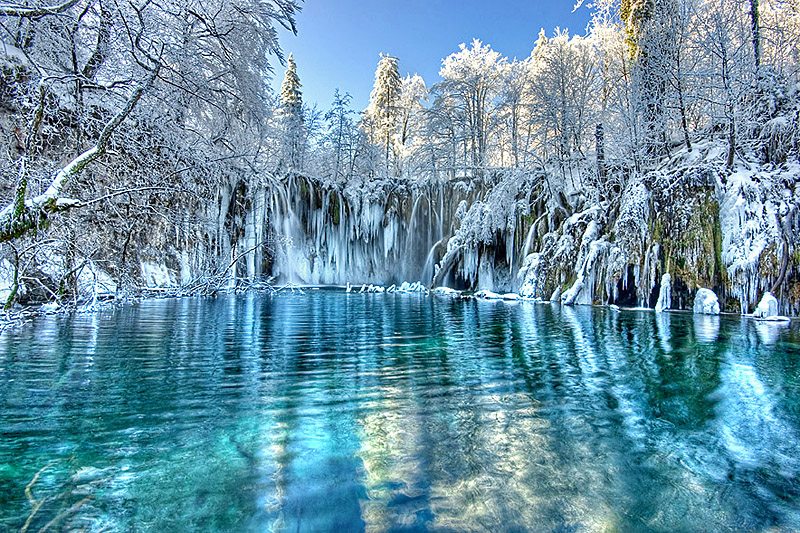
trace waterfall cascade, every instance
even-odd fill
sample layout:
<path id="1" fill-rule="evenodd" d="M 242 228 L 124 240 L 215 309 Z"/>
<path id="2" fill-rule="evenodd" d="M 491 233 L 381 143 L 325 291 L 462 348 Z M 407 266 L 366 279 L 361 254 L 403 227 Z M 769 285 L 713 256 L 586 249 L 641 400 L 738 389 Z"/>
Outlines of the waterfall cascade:
<path id="1" fill-rule="evenodd" d="M 436 267 L 452 248 L 454 238 L 463 234 L 470 221 L 470 207 L 483 206 L 496 187 L 490 180 L 453 180 L 422 184 L 382 181 L 345 187 L 327 186 L 306 177 L 291 177 L 267 193 L 264 236 L 276 244 L 268 252 L 272 261 L 271 274 L 281 281 L 308 284 L 333 284 L 338 285 L 371 283 L 385 285 L 411 280 L 432 284 Z M 508 288 L 514 247 L 513 241 L 505 252 L 507 264 L 504 274 L 496 274 L 494 247 L 480 246 L 491 242 L 491 234 L 482 240 L 474 238 L 463 246 L 464 253 L 455 261 L 446 281 L 454 285 L 471 286 L 477 283 L 486 289 Z M 517 233 L 512 230 L 507 237 L 505 222 L 502 229 L 504 239 L 514 241 Z"/>
<path id="2" fill-rule="evenodd" d="M 271 275 L 277 282 L 319 285 L 393 285 L 406 281 L 462 289 L 520 293 L 522 297 L 576 304 L 615 304 L 623 306 L 691 309 L 697 289 L 707 287 L 719 295 L 722 310 L 747 313 L 754 309 L 760 295 L 772 288 L 779 300 L 781 314 L 797 314 L 800 308 L 796 245 L 791 232 L 800 222 L 796 216 L 798 197 L 779 196 L 759 186 L 759 171 L 727 174 L 709 151 L 705 162 L 698 148 L 684 164 L 677 155 L 671 166 L 639 177 L 631 172 L 618 181 L 624 186 L 612 196 L 593 196 L 580 188 L 567 185 L 578 181 L 558 177 L 558 170 L 550 169 L 536 173 L 504 170 L 474 178 L 414 181 L 397 178 L 337 184 L 297 175 L 241 191 L 234 187 L 220 195 L 219 232 L 230 238 L 217 237 L 199 253 L 181 251 L 181 281 L 188 270 L 186 257 L 207 257 L 212 250 L 235 259 L 231 277 L 263 278 Z M 766 181 L 774 183 L 794 170 L 779 170 Z M 233 213 L 224 206 L 245 205 L 244 211 Z"/>

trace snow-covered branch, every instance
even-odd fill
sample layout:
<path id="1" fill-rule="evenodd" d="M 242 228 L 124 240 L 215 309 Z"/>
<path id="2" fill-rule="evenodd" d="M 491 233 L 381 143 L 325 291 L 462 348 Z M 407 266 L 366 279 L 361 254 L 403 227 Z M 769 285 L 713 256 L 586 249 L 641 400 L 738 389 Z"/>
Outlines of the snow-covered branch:
<path id="1" fill-rule="evenodd" d="M 54 173 L 53 179 L 44 193 L 33 198 L 26 199 L 22 205 L 18 202 L 13 202 L 0 211 L 0 242 L 8 241 L 19 237 L 29 231 L 46 225 L 49 215 L 77 207 L 81 205 L 80 201 L 60 197 L 65 186 L 89 164 L 105 154 L 112 134 L 131 112 L 139 101 L 142 95 L 153 83 L 158 73 L 158 66 L 154 66 L 150 72 L 146 80 L 134 90 L 124 105 L 105 125 L 94 146 L 83 152 Z"/>
<path id="2" fill-rule="evenodd" d="M 25 17 L 30 18 L 61 13 L 76 5 L 81 0 L 68 0 L 63 3 L 54 5 L 37 7 L 32 7 L 14 4 L 0 4 L 0 16 Z"/>

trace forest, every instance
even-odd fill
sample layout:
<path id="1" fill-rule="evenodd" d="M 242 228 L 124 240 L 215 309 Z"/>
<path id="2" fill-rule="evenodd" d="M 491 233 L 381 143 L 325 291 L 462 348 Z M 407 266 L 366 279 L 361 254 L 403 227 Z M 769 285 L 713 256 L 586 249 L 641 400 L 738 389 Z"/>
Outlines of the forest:
<path id="1" fill-rule="evenodd" d="M 603 0 L 575 9 L 592 9 L 591 23 L 583 34 L 554 29 L 533 35 L 530 56 L 511 60 L 478 39 L 458 45 L 442 61 L 436 82 L 399 74 L 402 61 L 388 50 L 376 58 L 375 84 L 366 110 L 353 109 L 346 88 L 335 91 L 327 111 L 303 103 L 302 66 L 280 48 L 278 27 L 297 32 L 295 20 L 303 5 L 293 0 L 68 0 L 55 6 L 40 1 L 1 5 L 2 48 L 0 88 L 0 191 L 2 195 L 0 293 L 6 306 L 50 302 L 65 306 L 143 294 L 207 292 L 282 284 L 384 286 L 417 281 L 420 286 L 516 293 L 525 298 L 636 307 L 691 308 L 699 289 L 711 289 L 719 298 L 719 310 L 749 314 L 767 291 L 776 296 L 782 314 L 800 313 L 799 77 L 800 4 L 792 0 Z M 280 93 L 273 95 L 266 80 L 283 75 Z"/>

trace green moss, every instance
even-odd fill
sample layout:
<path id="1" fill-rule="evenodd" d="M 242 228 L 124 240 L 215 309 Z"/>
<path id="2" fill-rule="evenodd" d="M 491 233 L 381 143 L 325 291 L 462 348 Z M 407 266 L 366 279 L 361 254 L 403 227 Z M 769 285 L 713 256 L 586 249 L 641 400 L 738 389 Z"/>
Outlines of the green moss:
<path id="1" fill-rule="evenodd" d="M 338 225 L 340 222 L 340 203 L 339 197 L 337 193 L 333 193 L 330 198 L 329 207 L 329 215 L 334 225 Z"/>
<path id="2" fill-rule="evenodd" d="M 689 286 L 711 286 L 724 282 L 726 274 L 722 266 L 722 243 L 719 219 L 719 207 L 712 190 L 708 187 L 685 192 L 685 198 L 678 198 L 673 208 L 666 209 L 657 216 L 651 227 L 652 238 L 662 243 L 665 262 L 672 274 L 684 279 Z"/>

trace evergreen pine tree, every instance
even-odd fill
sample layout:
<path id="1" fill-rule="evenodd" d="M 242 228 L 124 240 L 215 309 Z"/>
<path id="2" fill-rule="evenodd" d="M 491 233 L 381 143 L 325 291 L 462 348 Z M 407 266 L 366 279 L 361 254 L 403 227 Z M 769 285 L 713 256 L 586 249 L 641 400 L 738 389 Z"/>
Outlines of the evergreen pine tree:
<path id="1" fill-rule="evenodd" d="M 399 74 L 397 58 L 382 54 L 375 75 L 374 87 L 370 97 L 370 103 L 367 109 L 366 114 L 370 124 L 373 141 L 385 148 L 385 162 L 387 175 L 389 171 L 390 157 L 393 150 L 398 119 L 398 111 L 402 82 Z"/>
<path id="2" fill-rule="evenodd" d="M 280 106 L 285 138 L 285 157 L 290 167 L 297 169 L 301 168 L 305 142 L 303 107 L 301 85 L 293 55 L 289 54 L 286 70 L 279 97 Z"/>

